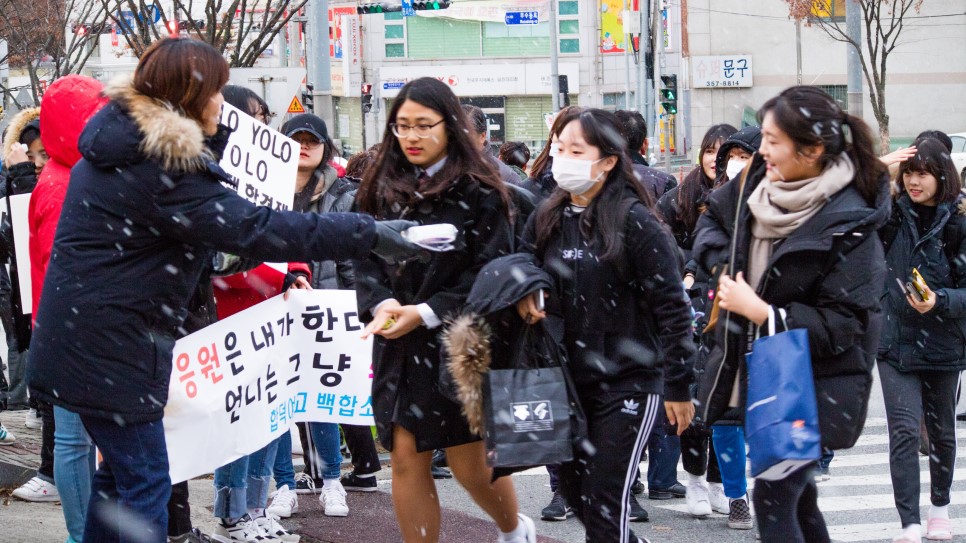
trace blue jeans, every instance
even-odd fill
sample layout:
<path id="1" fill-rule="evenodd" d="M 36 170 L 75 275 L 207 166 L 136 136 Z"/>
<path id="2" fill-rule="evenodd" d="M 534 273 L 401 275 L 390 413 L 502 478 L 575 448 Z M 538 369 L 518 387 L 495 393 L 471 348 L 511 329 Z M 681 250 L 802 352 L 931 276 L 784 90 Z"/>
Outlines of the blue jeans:
<path id="1" fill-rule="evenodd" d="M 215 517 L 232 520 L 236 520 L 247 514 L 247 479 L 249 464 L 249 455 L 241 457 L 230 463 L 216 469 L 214 473 L 214 486 L 216 491 L 213 512 Z"/>
<path id="2" fill-rule="evenodd" d="M 249 456 L 247 486 L 247 506 L 249 510 L 266 508 L 270 482 L 272 475 L 272 469 L 275 464 L 280 441 L 288 439 L 290 444 L 290 438 L 287 432 L 258 451 Z"/>
<path id="3" fill-rule="evenodd" d="M 61 499 L 63 512 L 70 540 L 79 543 L 83 540 L 85 520 L 91 495 L 91 486 L 95 467 L 96 453 L 90 438 L 84 428 L 80 415 L 69 411 L 58 406 L 54 406 L 54 415 L 56 423 L 54 443 L 54 478 Z"/>
<path id="4" fill-rule="evenodd" d="M 166 543 L 168 518 L 167 509 L 171 488 L 165 438 L 161 421 L 119 424 L 110 419 L 81 415 L 83 425 L 105 459 L 94 475 L 84 537 L 86 541 L 101 543 Z"/>
<path id="5" fill-rule="evenodd" d="M 649 459 L 647 472 L 648 488 L 658 490 L 667 489 L 678 483 L 677 476 L 677 465 L 681 455 L 680 437 L 667 432 L 668 422 L 666 412 L 661 408 L 647 443 Z"/>
<path id="6" fill-rule="evenodd" d="M 287 485 L 290 490 L 294 490 L 296 486 L 294 468 L 292 458 L 292 440 L 291 431 L 284 434 L 279 440 L 273 470 L 277 489 Z"/>
<path id="7" fill-rule="evenodd" d="M 744 435 L 744 430 L 742 426 L 716 425 L 711 428 L 715 451 L 718 461 L 725 493 L 728 498 L 735 499 L 745 496 L 747 492 L 747 480 L 746 475 L 747 453 Z"/>
<path id="8" fill-rule="evenodd" d="M 341 440 L 338 425 L 334 423 L 323 423 L 313 422 L 308 424 L 309 431 L 310 451 L 305 451 L 304 454 L 313 454 L 314 465 L 322 473 L 310 475 L 316 478 L 321 478 L 325 480 L 338 480 L 340 476 L 342 459 L 341 450 Z"/>

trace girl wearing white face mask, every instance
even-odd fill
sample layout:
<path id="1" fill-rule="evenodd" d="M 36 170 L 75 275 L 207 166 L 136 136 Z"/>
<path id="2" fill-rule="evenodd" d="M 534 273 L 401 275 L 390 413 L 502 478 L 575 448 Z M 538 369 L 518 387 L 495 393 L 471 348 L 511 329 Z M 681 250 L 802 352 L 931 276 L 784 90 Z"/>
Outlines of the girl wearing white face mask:
<path id="1" fill-rule="evenodd" d="M 539 309 L 534 295 L 521 299 L 516 306 L 521 318 L 532 323 L 546 317 L 561 327 L 570 369 L 588 422 L 588 439 L 593 446 L 576 451 L 574 460 L 560 466 L 560 490 L 586 528 L 588 541 L 639 541 L 629 528 L 631 490 L 643 447 L 660 410 L 665 410 L 671 423 L 677 425 L 679 433 L 689 426 L 694 411 L 688 386 L 693 378 L 691 366 L 695 352 L 690 310 L 680 287 L 679 255 L 670 236 L 653 211 L 649 195 L 635 180 L 616 116 L 603 110 L 587 109 L 567 120 L 558 135 L 559 152 L 551 166 L 558 188 L 531 217 L 524 235 L 525 249 L 534 253 L 544 270 L 554 279 L 555 287 L 546 300 L 546 311 Z"/>
<path id="2" fill-rule="evenodd" d="M 556 189 L 557 185 L 551 171 L 551 165 L 559 149 L 557 138 L 563 125 L 584 109 L 578 106 L 571 106 L 561 110 L 556 116 L 550 128 L 547 142 L 534 160 L 530 172 L 530 178 L 522 184 L 522 187 L 531 192 L 535 197 L 535 201 L 537 205 L 545 199 Z"/>

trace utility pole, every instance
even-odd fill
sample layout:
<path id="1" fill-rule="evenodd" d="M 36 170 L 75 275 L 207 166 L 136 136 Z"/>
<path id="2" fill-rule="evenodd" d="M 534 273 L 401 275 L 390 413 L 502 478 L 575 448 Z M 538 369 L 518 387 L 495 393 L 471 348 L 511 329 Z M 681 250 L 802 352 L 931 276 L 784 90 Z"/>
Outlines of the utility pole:
<path id="1" fill-rule="evenodd" d="M 558 51 L 559 44 L 557 34 L 556 0 L 550 0 L 549 4 L 550 46 L 550 71 L 551 83 L 552 111 L 555 115 L 560 109 Z"/>
<path id="2" fill-rule="evenodd" d="M 631 83 L 630 60 L 630 53 L 632 36 L 628 30 L 629 21 L 625 20 L 622 22 L 624 43 L 625 83 L 625 100 L 624 109 L 629 110 L 633 109 L 631 102 L 631 92 L 630 87 Z M 622 14 L 626 17 L 631 15 L 630 6 L 628 0 L 624 0 Z M 551 0 L 552 4 L 555 0 Z"/>
<path id="3" fill-rule="evenodd" d="M 802 61 L 801 38 L 801 20 L 797 18 L 796 23 L 796 43 L 797 65 L 797 85 L 802 85 Z"/>
<path id="4" fill-rule="evenodd" d="M 847 48 L 847 110 L 849 114 L 862 118 L 863 114 L 862 75 L 862 68 L 858 50 L 849 44 Z M 846 0 L 846 32 L 850 40 L 857 44 L 861 44 L 861 26 L 862 16 L 858 0 Z"/>
<path id="5" fill-rule="evenodd" d="M 311 93 L 313 97 L 314 113 L 323 119 L 331 132 L 334 127 L 333 105 L 331 83 L 331 71 L 329 50 L 328 5 L 328 0 L 309 0 L 306 8 L 307 22 L 306 36 L 307 44 L 306 49 L 307 81 L 315 86 Z"/>

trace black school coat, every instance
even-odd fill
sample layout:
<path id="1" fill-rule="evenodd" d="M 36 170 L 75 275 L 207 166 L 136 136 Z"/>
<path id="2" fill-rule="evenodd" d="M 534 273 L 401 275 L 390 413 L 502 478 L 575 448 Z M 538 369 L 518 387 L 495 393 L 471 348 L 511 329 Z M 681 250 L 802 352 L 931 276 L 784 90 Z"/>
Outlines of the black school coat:
<path id="1" fill-rule="evenodd" d="M 513 232 L 506 207 L 499 193 L 463 176 L 438 198 L 389 214 L 388 219 L 403 218 L 425 224 L 450 223 L 459 230 L 455 249 L 449 252 L 427 253 L 398 265 L 390 265 L 376 258 L 353 261 L 360 318 L 364 322 L 372 321 L 374 308 L 384 300 L 394 298 L 402 305 L 428 304 L 440 320 L 455 316 L 461 312 L 478 273 L 484 264 L 511 251 Z M 373 358 L 373 411 L 380 442 L 391 451 L 393 425 L 400 421 L 415 435 L 417 448 L 421 451 L 453 446 L 480 439 L 470 433 L 458 405 L 439 392 L 440 338 L 443 326 L 431 329 L 421 325 L 401 339 L 389 340 L 375 335 Z"/>

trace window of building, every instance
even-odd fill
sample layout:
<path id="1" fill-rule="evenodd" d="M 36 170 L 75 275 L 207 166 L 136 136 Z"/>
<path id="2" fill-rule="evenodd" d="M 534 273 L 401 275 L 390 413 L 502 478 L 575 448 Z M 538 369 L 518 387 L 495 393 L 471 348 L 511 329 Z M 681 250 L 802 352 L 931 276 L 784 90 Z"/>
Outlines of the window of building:
<path id="1" fill-rule="evenodd" d="M 603 98 L 602 109 L 609 111 L 623 110 L 628 109 L 626 106 L 626 97 L 624 92 L 618 93 L 604 93 L 602 97 Z M 632 91 L 630 94 L 631 100 L 631 104 L 635 106 L 635 110 L 637 105 L 636 98 L 636 93 Z"/>
<path id="2" fill-rule="evenodd" d="M 578 1 L 562 0 L 558 2 L 559 9 L 557 15 L 564 16 L 571 15 L 576 16 L 578 13 Z"/>
<path id="3" fill-rule="evenodd" d="M 844 21 L 846 13 L 846 0 L 813 0 L 812 4 L 811 15 L 818 18 L 831 19 L 834 21 Z"/>
<path id="4" fill-rule="evenodd" d="M 563 54 L 580 53 L 580 44 L 579 35 L 580 31 L 579 10 L 579 2 L 571 0 L 557 0 L 558 14 L 558 37 L 559 45 L 558 52 Z"/>
<path id="5" fill-rule="evenodd" d="M 831 96 L 843 110 L 847 110 L 848 99 L 847 96 L 847 85 L 817 85 L 817 87 Z"/>
<path id="6" fill-rule="evenodd" d="M 406 24 L 401 12 L 389 12 L 383 14 L 384 20 L 385 58 L 406 58 Z"/>

